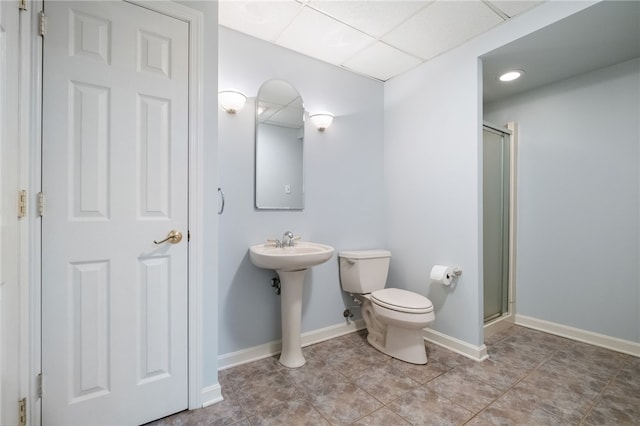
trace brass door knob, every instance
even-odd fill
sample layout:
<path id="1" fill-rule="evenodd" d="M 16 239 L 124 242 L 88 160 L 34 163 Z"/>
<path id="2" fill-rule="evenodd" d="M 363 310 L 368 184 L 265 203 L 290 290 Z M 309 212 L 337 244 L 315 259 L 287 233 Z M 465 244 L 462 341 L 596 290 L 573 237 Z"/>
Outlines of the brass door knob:
<path id="1" fill-rule="evenodd" d="M 179 243 L 182 239 L 182 234 L 179 232 L 175 230 L 171 230 L 168 234 L 166 238 L 160 241 L 155 241 L 154 239 L 154 244 L 161 244 L 167 242 L 172 243 L 170 244 L 175 244 Z"/>

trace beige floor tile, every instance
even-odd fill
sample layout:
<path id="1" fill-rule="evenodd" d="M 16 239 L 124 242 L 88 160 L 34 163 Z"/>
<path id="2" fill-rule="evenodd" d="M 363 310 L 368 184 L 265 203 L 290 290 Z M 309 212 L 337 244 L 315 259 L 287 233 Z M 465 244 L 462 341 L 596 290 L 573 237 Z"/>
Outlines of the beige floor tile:
<path id="1" fill-rule="evenodd" d="M 202 409 L 189 411 L 184 411 L 149 424 L 147 426 L 217 426 L 237 424 L 243 421 L 247 422 L 246 416 L 245 412 L 240 405 L 235 394 L 229 391 L 223 390 L 223 401 Z"/>
<path id="2" fill-rule="evenodd" d="M 583 424 L 588 425 L 636 425 L 640 424 L 640 396 L 634 395 L 623 396 L 618 394 L 613 394 L 606 391 L 596 403 L 585 419 Z"/>
<path id="3" fill-rule="evenodd" d="M 520 369 L 532 370 L 553 356 L 561 347 L 553 345 L 545 346 L 538 346 L 535 341 L 520 342 L 508 338 L 488 348 L 489 358 L 499 363 L 513 366 Z"/>
<path id="4" fill-rule="evenodd" d="M 333 425 L 343 425 L 348 424 L 382 407 L 381 403 L 369 394 L 351 382 L 343 382 L 320 389 L 309 396 L 309 400 L 314 407 Z"/>
<path id="5" fill-rule="evenodd" d="M 290 401 L 304 399 L 305 395 L 303 391 L 300 390 L 290 383 L 280 374 L 276 373 L 271 376 L 263 376 L 237 390 L 236 393 L 240 404 L 245 411 L 247 416 L 251 416 L 267 412 L 274 406 Z"/>
<path id="6" fill-rule="evenodd" d="M 415 426 L 422 425 L 459 425 L 464 423 L 473 417 L 473 413 L 454 403 L 448 399 L 424 387 L 420 387 L 405 394 L 401 397 L 387 405 L 388 408 Z"/>
<path id="7" fill-rule="evenodd" d="M 475 413 L 481 410 L 500 396 L 504 392 L 492 386 L 475 378 L 470 377 L 455 369 L 438 377 L 425 385 L 426 388 L 435 392 L 447 398 L 461 406 Z"/>
<path id="8" fill-rule="evenodd" d="M 428 364 L 437 365 L 441 367 L 447 367 L 448 369 L 474 362 L 464 356 L 432 343 L 427 342 L 426 347 L 428 362 Z"/>
<path id="9" fill-rule="evenodd" d="M 271 406 L 270 409 L 264 411 L 258 415 L 253 416 L 249 418 L 249 422 L 253 425 L 259 426 L 282 425 L 291 425 L 328 426 L 329 424 L 312 405 L 306 401 L 300 400 L 294 400 Z"/>
<path id="10" fill-rule="evenodd" d="M 342 383 L 349 381 L 345 376 L 331 369 L 321 368 L 316 369 L 312 366 L 305 365 L 304 367 L 297 369 L 292 369 L 282 373 L 286 380 L 297 388 L 306 393 L 311 393 Z"/>
<path id="11" fill-rule="evenodd" d="M 476 362 L 434 344 L 426 343 L 428 364 L 414 365 L 394 359 L 368 345 L 365 331 L 350 334 L 302 348 L 307 362 L 302 368 L 290 369 L 279 364 L 277 356 L 219 371 L 224 401 L 204 409 L 182 412 L 149 424 L 154 426 L 267 425 L 399 425 L 468 425 L 483 426 L 499 424 L 530 425 L 578 424 L 583 420 L 585 425 L 640 425 L 640 359 L 518 326 L 514 326 L 488 341 L 489 360 Z"/>
<path id="12" fill-rule="evenodd" d="M 490 405 L 476 416 L 478 422 L 485 422 L 495 425 L 566 425 L 567 422 L 545 410 L 543 406 L 536 404 L 525 403 L 511 394 L 507 393 Z"/>
<path id="13" fill-rule="evenodd" d="M 268 376 L 279 370 L 280 368 L 276 358 L 272 357 L 267 358 L 220 371 L 218 375 L 221 387 L 233 391 L 243 387 L 261 377 Z"/>
<path id="14" fill-rule="evenodd" d="M 623 354 L 579 342 L 572 342 L 564 348 L 560 350 L 553 356 L 552 360 L 564 366 L 569 374 L 579 373 L 596 375 L 604 378 L 609 379 L 623 367 L 629 359 L 628 355 Z"/>
<path id="15" fill-rule="evenodd" d="M 409 363 L 395 359 L 391 359 L 385 366 L 386 371 L 399 377 L 408 378 L 421 384 L 424 384 L 451 370 L 446 364 L 440 363 L 436 360 L 429 359 L 426 365 L 418 365 Z"/>
<path id="16" fill-rule="evenodd" d="M 456 368 L 461 374 L 467 375 L 490 385 L 501 390 L 506 390 L 527 375 L 529 370 L 522 368 L 518 368 L 511 365 L 498 363 L 490 358 L 482 362 L 477 362 Z"/>
<path id="17" fill-rule="evenodd" d="M 578 424 L 588 412 L 594 401 L 593 396 L 589 396 L 573 391 L 568 387 L 560 385 L 556 386 L 552 385 L 541 387 L 534 383 L 523 381 L 505 393 L 505 396 L 522 401 L 522 405 L 530 405 L 545 411 L 565 424 Z"/>
<path id="18" fill-rule="evenodd" d="M 500 331 L 488 337 L 485 337 L 484 341 L 485 345 L 490 346 L 498 343 L 505 338 L 511 335 L 515 332 L 516 326 L 512 325 L 507 328 Z"/>
<path id="19" fill-rule="evenodd" d="M 384 407 L 351 424 L 351 426 L 410 426 L 411 424 L 406 421 L 402 418 L 387 408 Z"/>
<path id="20" fill-rule="evenodd" d="M 386 368 L 373 369 L 364 373 L 363 375 L 353 380 L 356 385 L 374 397 L 379 401 L 385 404 L 399 397 L 410 390 L 419 386 L 419 383 L 409 378 L 393 374 Z"/>
<path id="21" fill-rule="evenodd" d="M 621 394 L 640 396 L 640 358 L 634 358 L 636 359 L 629 360 L 618 373 L 614 379 L 611 387 Z"/>
<path id="22" fill-rule="evenodd" d="M 572 377 L 587 376 L 605 383 L 613 379 L 622 366 L 623 362 L 611 362 L 611 360 L 602 362 L 598 362 L 592 359 L 584 359 L 576 355 L 576 351 L 571 350 L 569 351 L 559 351 L 550 359 L 539 367 L 537 370 L 552 375 L 557 375 L 570 378 Z"/>

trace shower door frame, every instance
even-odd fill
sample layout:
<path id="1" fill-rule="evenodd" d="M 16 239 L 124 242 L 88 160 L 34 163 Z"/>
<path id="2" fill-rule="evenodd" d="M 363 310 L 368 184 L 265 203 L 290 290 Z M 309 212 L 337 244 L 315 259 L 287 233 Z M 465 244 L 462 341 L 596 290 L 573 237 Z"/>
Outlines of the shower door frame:
<path id="1" fill-rule="evenodd" d="M 484 339 L 510 326 L 515 323 L 516 306 L 515 302 L 516 282 L 516 247 L 517 225 L 516 221 L 517 215 L 517 158 L 518 148 L 517 123 L 513 122 L 509 122 L 504 126 L 499 126 L 485 121 L 483 123 L 482 130 L 488 129 L 489 131 L 501 133 L 509 138 L 509 190 L 508 245 L 507 304 L 507 311 L 496 318 L 490 320 L 484 324 Z"/>

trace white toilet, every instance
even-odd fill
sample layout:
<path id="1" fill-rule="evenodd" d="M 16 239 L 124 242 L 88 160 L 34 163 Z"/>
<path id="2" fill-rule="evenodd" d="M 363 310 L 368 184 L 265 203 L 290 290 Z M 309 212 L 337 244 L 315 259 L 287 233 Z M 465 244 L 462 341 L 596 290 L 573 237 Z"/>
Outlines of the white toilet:
<path id="1" fill-rule="evenodd" d="M 352 294 L 362 302 L 362 316 L 367 326 L 369 343 L 378 350 L 395 358 L 414 364 L 426 364 L 427 358 L 422 330 L 435 319 L 432 302 L 420 294 L 396 288 L 384 288 L 386 283 L 391 253 L 385 250 L 363 250 L 361 251 L 339 251 L 340 280 L 343 290 Z"/>

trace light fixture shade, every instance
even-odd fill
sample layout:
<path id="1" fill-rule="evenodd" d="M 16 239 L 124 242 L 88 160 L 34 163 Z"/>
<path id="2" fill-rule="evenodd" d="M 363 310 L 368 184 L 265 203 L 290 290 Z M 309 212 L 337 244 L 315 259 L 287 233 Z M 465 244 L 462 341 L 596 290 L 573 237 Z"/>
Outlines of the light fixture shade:
<path id="1" fill-rule="evenodd" d="M 240 92 L 234 91 L 220 91 L 219 94 L 219 104 L 222 109 L 227 112 L 232 114 L 240 111 L 244 106 L 246 102 L 246 96 Z"/>
<path id="2" fill-rule="evenodd" d="M 331 125 L 334 118 L 333 114 L 325 113 L 315 114 L 309 116 L 312 123 L 317 127 L 319 131 L 323 131 Z"/>

